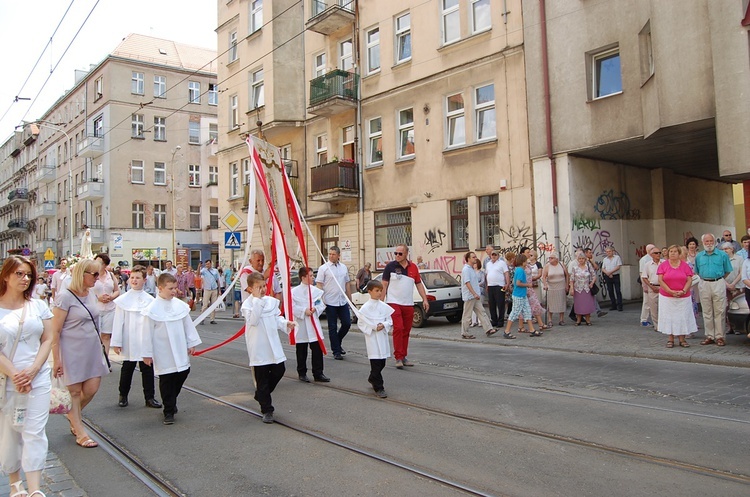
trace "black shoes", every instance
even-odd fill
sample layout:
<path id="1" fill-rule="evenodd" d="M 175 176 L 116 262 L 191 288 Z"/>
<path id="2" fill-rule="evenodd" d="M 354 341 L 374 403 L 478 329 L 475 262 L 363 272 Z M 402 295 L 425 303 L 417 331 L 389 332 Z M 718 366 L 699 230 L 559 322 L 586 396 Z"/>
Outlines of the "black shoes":
<path id="1" fill-rule="evenodd" d="M 211 319 L 210 324 L 216 324 L 218 323 L 214 320 L 212 320 Z"/>
<path id="2" fill-rule="evenodd" d="M 342 349 L 341 351 L 341 355 L 346 355 L 347 352 L 346 351 Z"/>
<path id="3" fill-rule="evenodd" d="M 301 382 L 310 383 L 310 379 L 305 375 L 299 375 L 299 379 Z"/>
<path id="4" fill-rule="evenodd" d="M 148 399 L 144 402 L 146 407 L 159 409 L 163 407 L 161 403 L 157 400 L 154 398 L 150 398 L 152 399 Z M 127 404 L 127 399 L 126 401 L 126 406 Z"/>
<path id="5" fill-rule="evenodd" d="M 334 354 L 334 359 L 337 360 L 343 360 L 343 358 L 342 354 Z"/>
<path id="6" fill-rule="evenodd" d="M 272 411 L 267 413 L 264 413 L 262 417 L 262 422 L 266 424 L 270 424 L 274 423 L 274 419 Z"/>
<path id="7" fill-rule="evenodd" d="M 378 397 L 381 398 L 387 398 L 387 395 L 385 391 L 383 390 L 379 390 L 375 392 Z"/>
<path id="8" fill-rule="evenodd" d="M 174 424 L 175 420 L 174 415 L 172 414 L 168 414 L 164 416 L 163 424 L 166 425 L 170 425 Z"/>
<path id="9" fill-rule="evenodd" d="M 323 374 L 320 375 L 315 377 L 314 376 L 314 381 L 319 382 L 324 382 L 326 383 L 331 381 L 330 378 Z"/>
<path id="10" fill-rule="evenodd" d="M 127 407 L 128 405 L 128 401 L 127 396 L 120 395 L 119 398 L 118 406 L 121 407 Z"/>

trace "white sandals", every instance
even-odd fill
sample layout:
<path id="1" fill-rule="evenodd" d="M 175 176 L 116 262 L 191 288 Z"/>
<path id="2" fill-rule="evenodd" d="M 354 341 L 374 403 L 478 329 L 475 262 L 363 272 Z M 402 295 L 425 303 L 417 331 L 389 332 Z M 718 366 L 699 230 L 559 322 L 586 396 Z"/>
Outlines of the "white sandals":
<path id="1" fill-rule="evenodd" d="M 23 487 L 23 482 L 21 480 L 11 483 L 11 488 L 14 492 L 10 494 L 10 497 L 28 497 L 28 493 Z"/>
<path id="2" fill-rule="evenodd" d="M 42 497 L 46 497 L 46 496 L 42 491 L 38 490 L 37 490 L 28 495 L 28 497 L 35 497 L 33 496 Z"/>

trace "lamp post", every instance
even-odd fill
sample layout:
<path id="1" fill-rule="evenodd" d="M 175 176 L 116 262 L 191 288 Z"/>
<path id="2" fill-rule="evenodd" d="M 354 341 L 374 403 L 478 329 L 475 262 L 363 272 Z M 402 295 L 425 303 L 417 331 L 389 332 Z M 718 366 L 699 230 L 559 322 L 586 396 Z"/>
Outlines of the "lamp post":
<path id="1" fill-rule="evenodd" d="M 171 211 L 172 233 L 172 240 L 173 256 L 172 258 L 176 266 L 177 263 L 176 244 L 176 231 L 175 200 L 175 184 L 174 180 L 175 176 L 174 172 L 175 170 L 175 156 L 178 151 L 181 150 L 181 146 L 177 145 L 173 151 L 172 149 L 171 166 L 171 174 L 170 178 L 171 188 Z"/>

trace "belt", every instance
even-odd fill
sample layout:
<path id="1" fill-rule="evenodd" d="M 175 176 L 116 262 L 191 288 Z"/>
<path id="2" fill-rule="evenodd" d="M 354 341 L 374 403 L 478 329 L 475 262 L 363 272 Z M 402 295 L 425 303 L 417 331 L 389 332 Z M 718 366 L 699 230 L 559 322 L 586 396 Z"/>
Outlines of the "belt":
<path id="1" fill-rule="evenodd" d="M 711 282 L 715 282 L 720 280 L 723 278 L 712 278 L 714 279 L 708 278 L 702 278 L 703 281 Z"/>

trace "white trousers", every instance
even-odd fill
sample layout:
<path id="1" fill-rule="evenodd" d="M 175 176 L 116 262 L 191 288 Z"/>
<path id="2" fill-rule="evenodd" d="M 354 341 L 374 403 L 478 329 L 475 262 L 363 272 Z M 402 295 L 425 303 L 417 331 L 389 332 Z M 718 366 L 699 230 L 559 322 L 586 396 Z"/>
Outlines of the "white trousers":
<path id="1" fill-rule="evenodd" d="M 713 282 L 702 280 L 698 284 L 706 337 L 712 339 L 725 338 L 725 333 L 724 327 L 726 308 L 726 284 L 722 278 L 717 281 Z"/>
<path id="2" fill-rule="evenodd" d="M 476 313 L 481 327 L 486 332 L 492 329 L 492 326 L 480 299 L 472 299 L 463 302 L 463 311 L 461 325 L 461 331 L 464 336 L 469 334 L 469 329 L 471 320 L 472 312 Z"/>
<path id="3" fill-rule="evenodd" d="M 13 393 L 7 392 L 7 404 L 0 416 L 0 462 L 3 472 L 7 474 L 15 472 L 22 468 L 25 472 L 32 471 L 40 471 L 44 469 L 48 447 L 48 441 L 45 429 L 49 416 L 50 392 L 51 388 L 49 382 L 47 384 L 33 389 L 29 394 L 29 398 L 24 426 L 21 432 L 16 431 L 12 426 Z"/>

